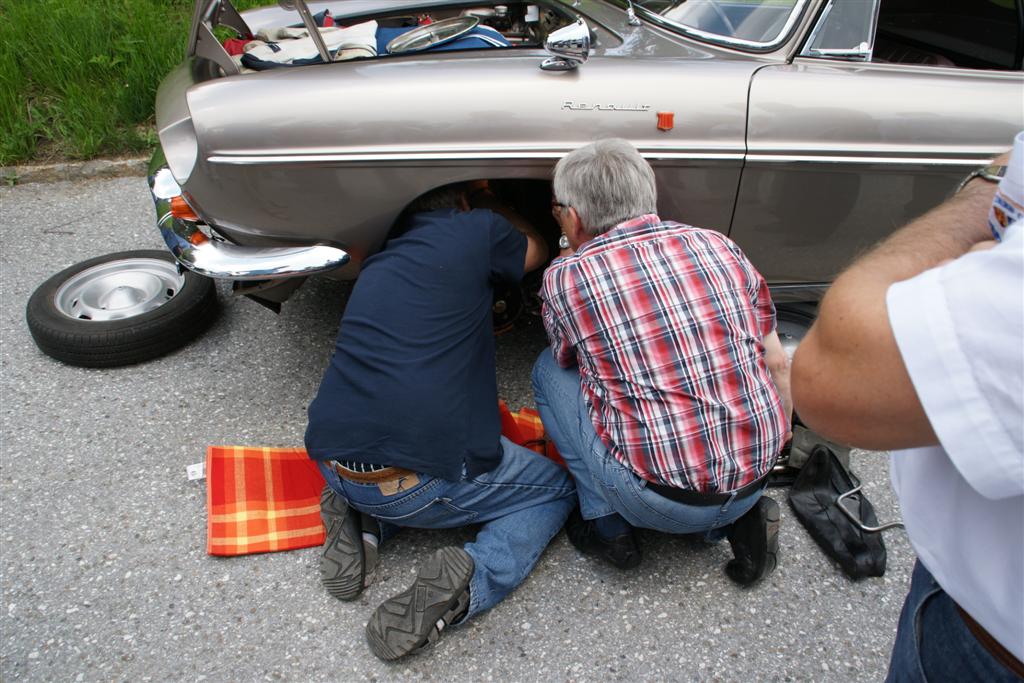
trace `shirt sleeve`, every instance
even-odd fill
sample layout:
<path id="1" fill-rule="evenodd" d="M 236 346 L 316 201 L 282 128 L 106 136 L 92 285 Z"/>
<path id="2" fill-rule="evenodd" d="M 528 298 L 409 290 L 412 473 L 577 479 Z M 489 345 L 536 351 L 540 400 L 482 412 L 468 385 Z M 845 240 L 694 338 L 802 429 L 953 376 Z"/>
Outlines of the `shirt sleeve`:
<path id="1" fill-rule="evenodd" d="M 557 260 L 549 266 L 548 271 L 544 274 L 542 290 L 540 294 L 542 301 L 542 320 L 549 339 L 553 355 L 559 366 L 564 368 L 576 365 L 577 361 L 574 348 L 567 336 L 566 332 L 559 319 L 560 314 L 553 298 L 555 294 L 554 285 L 559 268 Z"/>
<path id="2" fill-rule="evenodd" d="M 762 338 L 766 336 L 776 329 L 776 310 L 767 283 L 764 278 L 751 264 L 750 268 L 757 281 L 754 303 L 755 312 Z"/>
<path id="3" fill-rule="evenodd" d="M 905 281 L 893 284 L 886 293 L 889 320 L 900 352 L 922 406 L 942 446 L 961 475 L 980 494 L 992 500 L 1024 494 L 1024 319 L 1024 225 L 1019 223 L 1007 231 L 1007 240 L 991 250 L 969 254 Z"/>
<path id="4" fill-rule="evenodd" d="M 736 244 L 723 236 L 722 238 L 737 261 L 745 276 L 759 331 L 762 338 L 766 336 L 776 329 L 776 310 L 766 280 Z"/>
<path id="5" fill-rule="evenodd" d="M 520 232 L 505 218 L 499 214 L 488 210 L 476 210 L 488 215 L 490 235 L 490 246 L 491 278 L 496 281 L 519 283 L 524 275 L 527 241 L 526 237 Z"/>

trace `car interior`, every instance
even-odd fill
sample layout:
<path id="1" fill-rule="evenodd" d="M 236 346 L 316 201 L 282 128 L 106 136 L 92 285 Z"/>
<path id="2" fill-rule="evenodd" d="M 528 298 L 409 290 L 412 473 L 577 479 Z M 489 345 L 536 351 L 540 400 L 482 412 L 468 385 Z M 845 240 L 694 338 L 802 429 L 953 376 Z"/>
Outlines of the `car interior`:
<path id="1" fill-rule="evenodd" d="M 407 54 L 411 53 L 522 47 L 540 48 L 549 33 L 573 21 L 565 11 L 548 6 L 524 2 L 507 2 L 495 5 L 434 7 L 416 13 L 405 9 L 394 13 L 352 17 L 337 21 L 326 10 L 313 16 L 333 61 Z M 323 62 L 313 41 L 300 23 L 257 31 L 255 44 L 246 45 L 236 59 L 242 70 L 258 71 L 289 66 L 301 66 Z"/>
<path id="2" fill-rule="evenodd" d="M 490 47 L 539 47 L 543 45 L 544 39 L 550 32 L 571 23 L 573 19 L 567 14 L 558 11 L 552 7 L 523 2 L 467 7 L 463 6 L 432 8 L 426 12 L 415 14 L 404 13 L 375 17 L 380 31 L 386 36 L 399 36 L 412 29 L 427 26 L 444 21 L 457 21 L 461 19 L 468 25 L 475 19 L 478 26 L 489 28 L 500 35 L 499 43 L 492 43 Z M 440 47 L 436 42 L 421 49 L 436 49 Z M 443 35 L 439 40 L 452 40 Z M 391 54 L 393 50 L 387 50 L 386 54 Z"/>
<path id="3" fill-rule="evenodd" d="M 1020 70 L 1024 56 L 1024 0 L 973 0 L 967 3 L 960 0 L 881 0 L 875 43 L 872 61 L 993 70 Z"/>

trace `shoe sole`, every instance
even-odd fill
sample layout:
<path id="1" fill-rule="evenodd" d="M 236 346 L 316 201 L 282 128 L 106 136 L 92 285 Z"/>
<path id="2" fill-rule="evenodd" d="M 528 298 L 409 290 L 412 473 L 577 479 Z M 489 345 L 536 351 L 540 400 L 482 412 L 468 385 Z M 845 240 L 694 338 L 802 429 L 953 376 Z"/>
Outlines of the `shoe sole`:
<path id="1" fill-rule="evenodd" d="M 778 561 L 780 518 L 780 509 L 777 503 L 770 498 L 764 497 L 755 504 L 755 508 L 768 508 L 763 510 L 765 529 L 765 563 L 758 575 L 749 578 L 744 575 L 745 565 L 736 559 L 730 560 L 725 567 L 726 574 L 734 581 L 743 587 L 751 587 L 759 583 L 776 569 Z M 730 544 L 734 543 L 731 538 Z"/>
<path id="2" fill-rule="evenodd" d="M 447 547 L 439 550 L 422 566 L 413 584 L 405 591 L 383 602 L 372 615 L 366 627 L 366 635 L 371 651 L 382 660 L 396 660 L 436 641 L 442 629 L 468 607 L 469 597 L 468 587 L 474 568 L 473 559 L 461 548 Z"/>
<path id="3" fill-rule="evenodd" d="M 761 577 L 761 579 L 773 572 L 777 566 L 778 562 L 779 537 L 780 521 L 780 510 L 777 504 L 766 511 L 765 515 L 766 523 L 766 563 L 765 570 Z"/>
<path id="4" fill-rule="evenodd" d="M 322 552 L 320 566 L 321 582 L 331 596 L 344 601 L 354 600 L 360 595 L 364 587 L 365 565 L 361 528 L 357 513 L 349 507 L 344 498 L 325 487 L 321 497 L 321 514 L 327 533 Z"/>

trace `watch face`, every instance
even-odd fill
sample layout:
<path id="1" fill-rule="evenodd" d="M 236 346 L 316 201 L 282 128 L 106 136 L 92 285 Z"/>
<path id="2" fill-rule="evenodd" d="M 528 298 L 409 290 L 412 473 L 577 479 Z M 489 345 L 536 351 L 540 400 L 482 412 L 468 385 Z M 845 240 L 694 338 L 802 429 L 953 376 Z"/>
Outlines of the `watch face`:
<path id="1" fill-rule="evenodd" d="M 567 235 L 563 234 L 559 237 L 558 245 L 560 249 L 566 249 L 570 248 L 570 244 Z"/>
<path id="2" fill-rule="evenodd" d="M 993 164 L 979 170 L 979 175 L 987 180 L 994 182 L 999 182 L 1005 175 L 1007 166 L 1003 165 L 997 165 Z"/>

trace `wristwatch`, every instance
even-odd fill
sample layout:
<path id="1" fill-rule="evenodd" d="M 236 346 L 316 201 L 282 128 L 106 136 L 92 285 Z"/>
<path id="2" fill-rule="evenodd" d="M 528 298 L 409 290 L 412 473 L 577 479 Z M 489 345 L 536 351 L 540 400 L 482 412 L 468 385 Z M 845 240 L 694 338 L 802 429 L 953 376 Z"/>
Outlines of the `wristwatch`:
<path id="1" fill-rule="evenodd" d="M 560 249 L 564 250 L 565 249 L 569 249 L 570 245 L 569 240 L 566 234 L 562 233 L 558 241 L 558 245 Z"/>
<path id="2" fill-rule="evenodd" d="M 991 182 L 997 183 L 1001 181 L 1006 172 L 1006 165 L 991 164 L 973 170 L 963 179 L 956 189 L 957 194 L 972 180 L 979 177 Z"/>

